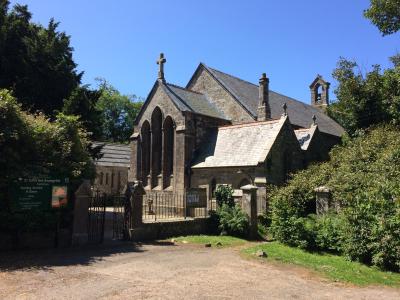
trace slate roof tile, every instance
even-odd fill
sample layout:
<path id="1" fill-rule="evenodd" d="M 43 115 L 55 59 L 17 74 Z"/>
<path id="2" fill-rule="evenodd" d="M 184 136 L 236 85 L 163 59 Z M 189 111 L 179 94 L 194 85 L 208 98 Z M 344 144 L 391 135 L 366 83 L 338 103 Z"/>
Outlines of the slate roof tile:
<path id="1" fill-rule="evenodd" d="M 287 118 L 283 117 L 277 120 L 261 122 L 255 122 L 237 125 L 226 126 L 218 128 L 218 133 L 208 142 L 208 147 L 203 150 L 204 152 L 199 154 L 199 160 L 191 167 L 193 168 L 227 167 L 246 166 L 256 166 L 265 160 L 281 129 Z"/>
<path id="2" fill-rule="evenodd" d="M 312 116 L 315 115 L 318 121 L 319 129 L 320 131 L 337 136 L 341 136 L 344 132 L 344 129 L 337 123 L 317 108 L 292 98 L 270 90 L 269 93 L 269 99 L 272 119 L 279 118 L 282 113 L 282 106 L 285 102 L 287 105 L 287 112 L 290 119 L 291 123 L 300 127 L 308 128 L 312 122 Z M 209 67 L 204 64 L 203 65 L 248 111 L 253 117 L 257 117 L 258 99 L 258 86 L 254 84 L 236 77 Z"/>
<path id="3" fill-rule="evenodd" d="M 95 161 L 95 164 L 101 166 L 110 166 L 125 167 L 129 168 L 130 164 L 131 149 L 129 145 L 118 144 L 114 143 L 94 142 L 92 146 L 104 145 L 101 151 L 103 155 L 100 159 Z"/>

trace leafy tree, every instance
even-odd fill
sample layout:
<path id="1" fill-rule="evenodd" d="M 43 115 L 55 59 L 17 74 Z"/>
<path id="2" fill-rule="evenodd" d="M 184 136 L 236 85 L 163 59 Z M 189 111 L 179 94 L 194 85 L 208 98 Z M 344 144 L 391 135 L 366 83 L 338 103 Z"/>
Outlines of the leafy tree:
<path id="1" fill-rule="evenodd" d="M 364 16 L 371 20 L 372 23 L 377 26 L 384 36 L 385 35 L 392 34 L 396 32 L 400 29 L 400 0 L 371 0 L 370 7 L 364 11 Z"/>
<path id="2" fill-rule="evenodd" d="M 143 102 L 134 95 L 131 96 L 123 95 L 103 79 L 97 79 L 100 81 L 99 90 L 101 95 L 97 104 L 97 108 L 102 114 L 102 120 L 103 124 L 102 128 L 103 134 L 103 138 L 108 141 L 127 143 L 133 131 L 133 123 L 143 103 Z"/>
<path id="3" fill-rule="evenodd" d="M 79 116 L 82 123 L 88 132 L 91 133 L 91 139 L 96 140 L 101 140 L 103 137 L 103 133 L 102 128 L 104 119 L 103 118 L 103 113 L 98 107 L 98 103 L 101 96 L 102 92 L 98 90 L 92 90 L 86 85 L 78 87 L 74 90 L 69 98 L 64 101 L 64 106 L 62 112 L 68 115 L 75 115 Z"/>
<path id="4" fill-rule="evenodd" d="M 225 204 L 229 206 L 229 207 L 233 207 L 235 205 L 233 197 L 233 190 L 231 186 L 227 185 L 219 185 L 215 191 L 215 195 L 218 206 L 221 207 Z"/>
<path id="5" fill-rule="evenodd" d="M 0 88 L 11 89 L 22 104 L 24 109 L 35 110 L 40 110 L 49 115 L 55 116 L 55 110 L 62 110 L 63 100 L 68 98 L 74 89 L 79 86 L 83 74 L 76 71 L 77 66 L 73 60 L 72 55 L 73 49 L 70 45 L 70 37 L 63 32 L 58 31 L 58 23 L 51 19 L 47 27 L 31 22 L 32 16 L 26 5 L 16 5 L 10 10 L 8 0 L 0 0 Z"/>
<path id="6" fill-rule="evenodd" d="M 61 177 L 69 177 L 72 183 L 78 183 L 82 178 L 89 179 L 94 178 L 94 167 L 87 149 L 89 145 L 88 137 L 77 117 L 59 113 L 56 117 L 55 121 L 51 122 L 42 114 L 30 114 L 22 110 L 21 106 L 8 90 L 0 90 L 0 205 L 3 205 L 7 194 L 7 185 L 16 178 L 41 174 L 56 174 Z"/>
<path id="7" fill-rule="evenodd" d="M 328 109 L 328 114 L 339 122 L 347 131 L 350 135 L 354 135 L 359 129 L 368 128 L 369 126 L 383 122 L 390 122 L 394 124 L 400 124 L 400 74 L 399 55 L 390 58 L 395 66 L 382 71 L 379 65 L 374 65 L 372 70 L 368 72 L 364 75 L 360 70 L 356 62 L 347 60 L 343 58 L 340 59 L 336 68 L 333 73 L 334 78 L 338 81 L 338 86 L 335 92 L 337 99 Z"/>

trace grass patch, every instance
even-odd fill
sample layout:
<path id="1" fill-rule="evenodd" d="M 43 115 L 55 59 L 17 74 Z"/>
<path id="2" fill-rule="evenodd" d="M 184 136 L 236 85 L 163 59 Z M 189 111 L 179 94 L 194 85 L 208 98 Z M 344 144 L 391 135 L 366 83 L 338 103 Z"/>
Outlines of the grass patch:
<path id="1" fill-rule="evenodd" d="M 268 257 L 263 259 L 297 265 L 311 269 L 324 276 L 334 281 L 346 282 L 361 286 L 370 285 L 384 285 L 396 287 L 400 287 L 400 273 L 384 272 L 372 267 L 369 267 L 360 263 L 350 261 L 341 256 L 322 253 L 311 253 L 298 248 L 291 247 L 275 242 L 266 243 L 242 250 L 244 254 L 253 255 L 257 250 L 262 249 L 267 253 Z"/>
<path id="2" fill-rule="evenodd" d="M 209 243 L 213 246 L 217 246 L 219 242 L 221 247 L 223 247 L 236 246 L 241 245 L 247 242 L 246 240 L 235 237 L 229 236 L 224 236 L 202 235 L 193 235 L 191 236 L 185 236 L 173 238 L 176 242 L 178 242 L 182 243 L 186 242 L 190 244 L 205 244 Z"/>

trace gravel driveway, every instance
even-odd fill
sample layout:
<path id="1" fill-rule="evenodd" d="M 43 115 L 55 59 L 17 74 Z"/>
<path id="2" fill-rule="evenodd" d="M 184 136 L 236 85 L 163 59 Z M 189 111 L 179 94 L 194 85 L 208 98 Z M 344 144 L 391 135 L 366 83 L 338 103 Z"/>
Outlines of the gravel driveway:
<path id="1" fill-rule="evenodd" d="M 118 244 L 78 249 L 31 251 L 3 254 L 0 259 L 0 299 L 380 299 L 400 299 L 400 290 L 380 287 L 359 288 L 323 280 L 303 269 L 290 266 L 284 266 L 245 259 L 239 255 L 239 249 L 231 248 L 219 249 L 190 245 L 172 245 L 160 242 L 135 246 L 131 244 Z"/>

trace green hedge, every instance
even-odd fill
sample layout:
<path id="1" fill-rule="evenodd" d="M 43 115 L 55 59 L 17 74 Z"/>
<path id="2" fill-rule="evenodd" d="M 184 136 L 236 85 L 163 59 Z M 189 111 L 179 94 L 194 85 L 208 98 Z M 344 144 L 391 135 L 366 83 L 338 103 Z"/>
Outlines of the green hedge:
<path id="1" fill-rule="evenodd" d="M 330 162 L 315 165 L 294 175 L 288 185 L 279 189 L 272 197 L 272 220 L 271 229 L 276 239 L 286 244 L 308 249 L 339 252 L 351 259 L 374 265 L 384 269 L 400 271 L 400 132 L 398 128 L 387 125 L 383 125 L 364 132 L 354 139 L 344 139 L 343 145 L 335 148 L 331 153 Z M 340 204 L 342 208 L 338 214 L 333 213 L 320 217 L 315 217 L 315 197 L 314 188 L 322 185 L 329 186 L 333 191 L 333 199 Z"/>
<path id="2" fill-rule="evenodd" d="M 27 177 L 51 175 L 60 178 L 69 178 L 71 184 L 70 188 L 71 194 L 83 179 L 94 179 L 95 171 L 93 163 L 87 149 L 89 144 L 88 135 L 82 128 L 78 117 L 58 114 L 54 120 L 50 120 L 40 113 L 34 114 L 23 111 L 15 98 L 6 90 L 0 90 L 0 215 L 1 223 L 0 230 L 25 231 L 29 230 L 34 231 L 40 227 L 44 230 L 50 230 L 55 227 L 55 220 L 59 218 L 54 212 L 27 211 L 17 213 L 11 211 L 11 203 L 9 197 L 9 188 L 12 181 L 20 177 Z M 69 213 L 65 212 L 61 221 L 68 223 L 70 219 Z"/>

